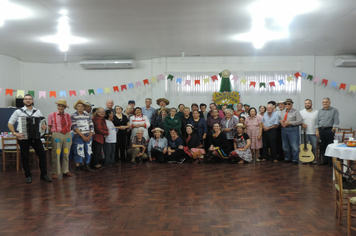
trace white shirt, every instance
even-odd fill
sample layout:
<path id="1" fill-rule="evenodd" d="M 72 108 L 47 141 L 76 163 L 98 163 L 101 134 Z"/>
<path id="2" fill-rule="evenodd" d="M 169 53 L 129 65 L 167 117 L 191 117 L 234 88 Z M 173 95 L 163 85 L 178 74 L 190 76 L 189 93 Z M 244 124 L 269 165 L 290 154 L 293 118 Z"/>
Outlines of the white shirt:
<path id="1" fill-rule="evenodd" d="M 9 123 L 13 125 L 17 122 L 19 117 L 33 116 L 34 117 L 43 117 L 42 113 L 37 109 L 33 107 L 32 108 L 31 110 L 28 110 L 26 106 L 23 107 L 15 111 L 10 118 L 8 122 Z M 18 127 L 17 126 L 17 131 L 19 131 Z M 34 110 L 36 110 L 37 111 L 33 113 Z M 25 113 L 23 112 L 24 110 L 25 112 Z"/>
<path id="2" fill-rule="evenodd" d="M 108 143 L 116 143 L 117 139 L 115 138 L 117 138 L 116 133 L 116 128 L 113 123 L 112 121 L 108 120 L 106 120 L 106 124 L 109 132 L 109 135 L 105 138 L 105 142 Z"/>
<path id="3" fill-rule="evenodd" d="M 303 124 L 307 124 L 306 134 L 315 134 L 316 130 L 315 125 L 316 127 L 316 121 L 318 114 L 318 110 L 313 109 L 311 112 L 309 112 L 305 109 L 304 109 L 300 111 L 300 113 L 303 119 Z"/>

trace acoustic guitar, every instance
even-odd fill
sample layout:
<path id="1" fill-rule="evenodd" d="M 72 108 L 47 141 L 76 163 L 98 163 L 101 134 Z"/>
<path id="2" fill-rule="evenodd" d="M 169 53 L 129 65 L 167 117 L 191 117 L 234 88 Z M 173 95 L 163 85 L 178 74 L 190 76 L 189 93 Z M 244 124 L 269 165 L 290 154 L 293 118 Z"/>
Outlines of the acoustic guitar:
<path id="1" fill-rule="evenodd" d="M 302 162 L 310 162 L 314 161 L 315 158 L 313 153 L 312 152 L 312 145 L 306 142 L 306 132 L 305 130 L 303 131 L 304 135 L 304 143 L 300 145 L 299 161 L 300 160 Z"/>

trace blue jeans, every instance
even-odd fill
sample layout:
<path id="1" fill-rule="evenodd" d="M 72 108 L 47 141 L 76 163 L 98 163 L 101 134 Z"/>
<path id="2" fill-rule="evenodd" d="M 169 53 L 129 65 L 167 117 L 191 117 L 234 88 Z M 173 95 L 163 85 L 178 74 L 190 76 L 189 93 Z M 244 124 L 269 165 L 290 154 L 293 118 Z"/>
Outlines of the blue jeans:
<path id="1" fill-rule="evenodd" d="M 88 142 L 84 142 L 84 140 L 80 137 L 73 137 L 72 142 L 71 150 L 73 154 L 75 162 L 76 163 L 82 163 L 84 158 L 85 163 L 89 164 L 92 151 L 92 147 L 91 149 L 92 143 L 92 139 Z"/>
<path id="2" fill-rule="evenodd" d="M 285 160 L 288 161 L 298 162 L 299 160 L 299 126 L 296 126 L 292 127 L 282 128 L 282 143 L 283 149 L 285 153 Z"/>
<path id="3" fill-rule="evenodd" d="M 316 157 L 316 150 L 317 142 L 317 138 L 315 134 L 306 134 L 306 140 L 307 144 L 309 142 L 312 146 L 312 151 L 314 155 L 315 159 Z M 301 143 L 304 143 L 304 136 L 305 135 L 301 134 Z"/>

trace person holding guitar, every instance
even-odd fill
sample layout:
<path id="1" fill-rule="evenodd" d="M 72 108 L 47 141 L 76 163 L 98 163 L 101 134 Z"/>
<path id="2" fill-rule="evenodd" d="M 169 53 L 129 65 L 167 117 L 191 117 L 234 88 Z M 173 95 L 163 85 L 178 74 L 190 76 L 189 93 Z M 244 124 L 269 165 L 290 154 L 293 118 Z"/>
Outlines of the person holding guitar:
<path id="1" fill-rule="evenodd" d="M 318 114 L 318 110 L 313 109 L 312 106 L 312 102 L 310 99 L 306 99 L 304 102 L 305 109 L 301 110 L 300 113 L 303 119 L 303 124 L 302 122 L 301 129 L 302 135 L 301 139 L 303 142 L 300 146 L 300 153 L 299 158 L 302 163 L 307 163 L 312 161 L 313 164 L 317 163 L 315 159 L 316 155 L 317 138 L 315 133 L 316 129 L 315 127 L 316 121 Z M 310 148 L 307 148 L 306 149 L 308 141 L 311 145 L 311 151 Z M 309 152 L 312 151 L 312 153 Z"/>

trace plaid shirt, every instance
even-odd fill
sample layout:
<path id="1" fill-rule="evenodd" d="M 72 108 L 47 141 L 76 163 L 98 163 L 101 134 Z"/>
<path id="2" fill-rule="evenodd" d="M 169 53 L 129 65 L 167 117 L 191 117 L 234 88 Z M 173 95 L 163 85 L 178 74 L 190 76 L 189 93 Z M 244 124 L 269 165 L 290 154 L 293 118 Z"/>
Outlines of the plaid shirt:
<path id="1" fill-rule="evenodd" d="M 93 137 L 93 140 L 101 144 L 104 144 L 104 135 L 107 136 L 109 135 L 109 132 L 104 117 L 95 116 L 93 119 L 95 133 Z"/>
<path id="2" fill-rule="evenodd" d="M 147 143 L 145 138 L 143 136 L 141 141 L 138 141 L 137 136 L 133 136 L 135 137 L 131 138 L 131 143 L 130 141 L 131 147 L 132 149 L 132 145 L 142 145 L 146 147 L 147 150 Z M 139 149 L 142 150 L 142 148 Z"/>

